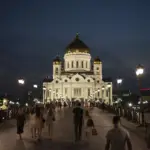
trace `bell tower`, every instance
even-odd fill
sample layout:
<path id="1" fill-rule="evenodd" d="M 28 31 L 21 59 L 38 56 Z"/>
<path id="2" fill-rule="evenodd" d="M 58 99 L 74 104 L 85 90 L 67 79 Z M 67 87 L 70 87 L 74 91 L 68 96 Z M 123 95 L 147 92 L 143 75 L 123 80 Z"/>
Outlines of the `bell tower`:
<path id="1" fill-rule="evenodd" d="M 94 62 L 93 67 L 94 74 L 97 80 L 98 78 L 101 82 L 102 78 L 102 63 L 100 59 L 98 58 L 100 57 L 97 57 L 95 58 L 93 64 Z"/>
<path id="2" fill-rule="evenodd" d="M 59 56 L 55 56 L 57 57 L 53 60 L 53 79 L 58 78 L 59 78 L 61 74 L 61 69 L 62 71 L 61 67 L 62 69 L 62 64 L 61 60 Z"/>

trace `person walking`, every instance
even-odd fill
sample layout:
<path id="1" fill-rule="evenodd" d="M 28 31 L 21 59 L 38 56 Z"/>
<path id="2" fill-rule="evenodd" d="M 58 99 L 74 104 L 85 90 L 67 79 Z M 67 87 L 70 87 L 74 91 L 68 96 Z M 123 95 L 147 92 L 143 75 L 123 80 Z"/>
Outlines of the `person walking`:
<path id="1" fill-rule="evenodd" d="M 24 131 L 23 132 L 25 121 L 25 115 L 22 108 L 19 108 L 18 113 L 16 118 L 17 122 L 17 134 L 19 135 L 19 139 L 22 140 L 22 134 Z"/>
<path id="2" fill-rule="evenodd" d="M 32 138 L 36 138 L 36 116 L 34 108 L 32 108 L 32 109 L 29 116 L 29 121 L 31 133 Z"/>
<path id="3" fill-rule="evenodd" d="M 81 103 L 78 102 L 76 107 L 73 109 L 74 119 L 74 125 L 75 139 L 76 142 L 81 140 L 82 132 L 83 118 L 83 109 L 81 107 Z"/>
<path id="4" fill-rule="evenodd" d="M 88 141 L 89 142 L 92 136 L 92 129 L 94 129 L 94 123 L 92 117 L 90 115 L 88 110 L 86 110 L 85 115 L 85 117 L 84 121 L 85 119 L 84 123 L 85 129 L 85 134 L 86 138 Z"/>
<path id="5" fill-rule="evenodd" d="M 49 109 L 47 111 L 46 123 L 48 127 L 48 132 L 50 139 L 51 140 L 52 140 L 53 132 L 53 121 L 55 121 L 55 115 L 54 111 L 55 111 L 52 104 L 49 106 Z"/>
<path id="6" fill-rule="evenodd" d="M 35 126 L 38 140 L 40 141 L 42 132 L 42 129 L 44 125 L 43 126 L 44 122 L 43 117 L 41 113 L 40 107 L 36 107 L 36 116 L 35 117 L 36 121 L 36 125 Z"/>
<path id="7" fill-rule="evenodd" d="M 125 130 L 122 126 L 121 128 L 120 121 L 120 117 L 118 116 L 114 116 L 113 118 L 113 122 L 114 126 L 113 129 L 109 130 L 106 136 L 106 140 L 107 140 L 105 147 L 105 150 L 125 150 L 126 145 L 127 143 L 128 150 L 132 150 L 132 144 L 130 138 L 130 136 L 127 130 Z"/>

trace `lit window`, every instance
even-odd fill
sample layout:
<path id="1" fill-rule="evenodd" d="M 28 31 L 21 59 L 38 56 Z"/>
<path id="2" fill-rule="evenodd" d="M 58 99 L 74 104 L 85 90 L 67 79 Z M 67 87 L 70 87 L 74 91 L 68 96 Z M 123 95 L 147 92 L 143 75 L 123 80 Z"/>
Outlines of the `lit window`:
<path id="1" fill-rule="evenodd" d="M 79 78 L 76 78 L 76 81 L 79 81 Z"/>
<path id="2" fill-rule="evenodd" d="M 86 60 L 86 69 L 88 66 L 88 62 Z"/>
<path id="3" fill-rule="evenodd" d="M 69 63 L 68 61 L 68 66 L 67 66 L 69 69 Z"/>
<path id="4" fill-rule="evenodd" d="M 90 96 L 90 88 L 88 88 L 88 96 Z"/>
<path id="5" fill-rule="evenodd" d="M 74 88 L 74 96 L 81 96 L 81 88 Z"/>
<path id="6" fill-rule="evenodd" d="M 58 68 L 56 68 L 55 71 L 56 74 L 58 74 Z"/>
<path id="7" fill-rule="evenodd" d="M 82 60 L 81 64 L 82 68 L 84 68 L 84 64 Z"/>
<path id="8" fill-rule="evenodd" d="M 78 68 L 79 64 L 78 65 L 78 60 L 76 63 L 76 68 Z"/>

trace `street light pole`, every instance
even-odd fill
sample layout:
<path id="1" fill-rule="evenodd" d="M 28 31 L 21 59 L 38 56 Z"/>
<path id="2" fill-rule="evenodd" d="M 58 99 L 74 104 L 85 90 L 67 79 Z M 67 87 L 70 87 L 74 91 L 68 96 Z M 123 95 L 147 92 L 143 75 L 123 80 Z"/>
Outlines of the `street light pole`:
<path id="1" fill-rule="evenodd" d="M 22 79 L 18 79 L 17 81 L 19 85 L 23 86 L 25 84 L 25 80 L 21 78 Z M 24 89 L 21 89 L 21 98 L 24 102 L 24 97 L 23 99 L 24 95 Z M 23 91 L 22 92 L 22 90 L 23 90 Z"/>
<path id="2" fill-rule="evenodd" d="M 144 126 L 144 121 L 145 123 L 144 118 L 144 114 L 143 101 L 142 95 L 140 90 L 141 86 L 141 77 L 143 76 L 144 72 L 144 67 L 143 66 L 139 64 L 136 68 L 136 74 L 138 82 L 138 85 L 140 97 L 140 108 L 141 114 L 142 124 L 140 124 L 140 126 Z"/>
<path id="3" fill-rule="evenodd" d="M 120 87 L 123 81 L 123 79 L 119 78 L 117 80 L 117 85 L 119 96 L 120 94 Z"/>
<path id="4" fill-rule="evenodd" d="M 110 100 L 111 102 L 110 97 L 111 93 L 110 95 L 111 91 L 110 93 L 111 88 L 111 84 L 110 83 L 106 86 L 108 87 L 108 92 L 109 96 L 108 94 L 109 100 L 109 105 L 111 105 L 111 104 Z"/>

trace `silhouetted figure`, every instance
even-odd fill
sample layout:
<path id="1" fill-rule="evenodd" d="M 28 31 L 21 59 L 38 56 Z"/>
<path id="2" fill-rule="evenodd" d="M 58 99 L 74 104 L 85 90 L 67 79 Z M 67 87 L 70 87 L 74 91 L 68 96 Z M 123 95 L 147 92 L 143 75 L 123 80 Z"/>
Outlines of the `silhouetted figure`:
<path id="1" fill-rule="evenodd" d="M 17 134 L 18 134 L 21 141 L 22 137 L 22 134 L 24 131 L 23 132 L 25 120 L 25 114 L 23 113 L 23 109 L 21 108 L 19 108 L 16 120 L 17 120 Z"/>
<path id="2" fill-rule="evenodd" d="M 81 139 L 82 132 L 83 118 L 83 109 L 81 107 L 81 103 L 78 102 L 76 107 L 73 109 L 74 119 L 74 127 L 75 137 L 75 141 L 80 141 Z"/>
<path id="3" fill-rule="evenodd" d="M 102 109 L 104 113 L 105 110 L 105 103 L 103 102 L 102 105 Z"/>

